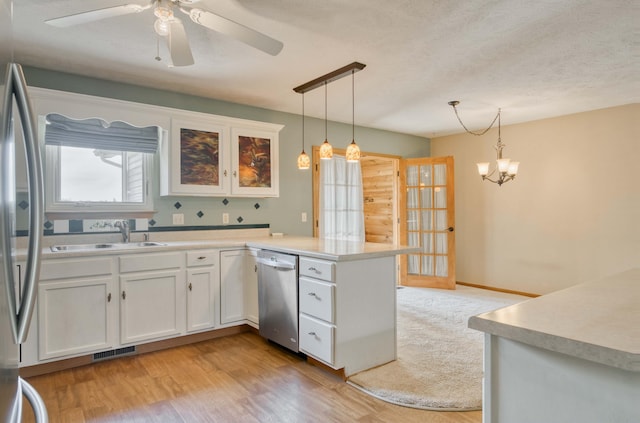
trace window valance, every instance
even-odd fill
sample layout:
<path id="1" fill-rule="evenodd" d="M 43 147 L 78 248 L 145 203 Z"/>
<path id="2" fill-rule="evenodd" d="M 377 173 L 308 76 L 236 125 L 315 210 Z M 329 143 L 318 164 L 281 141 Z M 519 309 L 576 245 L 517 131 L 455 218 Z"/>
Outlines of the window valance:
<path id="1" fill-rule="evenodd" d="M 96 118 L 77 120 L 58 114 L 51 113 L 46 116 L 45 145 L 52 145 L 85 148 L 92 148 L 100 150 L 121 151 L 148 153 L 156 153 L 162 132 L 158 126 L 138 127 L 119 121 L 109 122 Z"/>

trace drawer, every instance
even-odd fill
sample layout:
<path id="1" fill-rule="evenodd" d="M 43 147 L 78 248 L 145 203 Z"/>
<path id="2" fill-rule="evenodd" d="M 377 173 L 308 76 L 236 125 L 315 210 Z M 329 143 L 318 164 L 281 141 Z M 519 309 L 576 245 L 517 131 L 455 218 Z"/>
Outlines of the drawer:
<path id="1" fill-rule="evenodd" d="M 331 365 L 333 364 L 334 354 L 333 356 L 334 332 L 334 326 L 305 315 L 301 314 L 299 318 L 299 346 L 300 350 L 310 355 Z"/>
<path id="2" fill-rule="evenodd" d="M 131 254 L 119 257 L 120 273 L 143 271 L 149 271 L 165 269 L 178 268 L 182 266 L 182 253 L 176 252 L 169 252 L 167 253 L 145 254 Z"/>
<path id="3" fill-rule="evenodd" d="M 300 312 L 313 316 L 334 324 L 334 297 L 335 285 L 311 279 L 302 276 L 299 280 L 299 308 Z"/>
<path id="4" fill-rule="evenodd" d="M 44 260 L 41 265 L 40 280 L 52 280 L 70 278 L 84 277 L 106 275 L 110 275 L 114 273 L 113 258 L 102 258 L 91 258 L 48 260 Z"/>
<path id="5" fill-rule="evenodd" d="M 303 257 L 301 257 L 299 262 L 300 268 L 299 272 L 300 276 L 307 276 L 331 282 L 333 282 L 335 278 L 335 263 L 330 261 L 314 259 Z"/>
<path id="6" fill-rule="evenodd" d="M 201 266 L 210 266 L 215 265 L 219 252 L 218 250 L 199 250 L 187 252 L 187 259 L 186 257 L 188 267 Z"/>

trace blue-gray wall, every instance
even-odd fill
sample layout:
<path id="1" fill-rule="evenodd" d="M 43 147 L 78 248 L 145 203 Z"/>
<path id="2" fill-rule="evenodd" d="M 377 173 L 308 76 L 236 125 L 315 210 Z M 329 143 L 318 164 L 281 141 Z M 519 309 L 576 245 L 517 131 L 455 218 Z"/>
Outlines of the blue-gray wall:
<path id="1" fill-rule="evenodd" d="M 230 223 L 235 224 L 240 216 L 243 224 L 270 224 L 271 232 L 281 232 L 292 235 L 312 235 L 312 175 L 310 170 L 302 171 L 297 169 L 296 160 L 301 148 L 301 115 L 292 114 L 173 92 L 30 67 L 24 68 L 28 85 L 32 86 L 194 111 L 266 122 L 283 124 L 285 128 L 280 133 L 280 198 L 228 198 L 229 202 L 226 206 L 222 197 L 203 198 L 199 197 L 159 197 L 157 185 L 154 203 L 158 212 L 154 217 L 157 226 L 172 226 L 172 213 L 184 213 L 186 226 L 222 225 L 222 213 L 230 213 Z M 405 158 L 430 156 L 430 142 L 427 138 L 360 127 L 356 127 L 357 141 L 363 151 L 397 155 Z M 324 139 L 324 119 L 305 118 L 305 149 L 310 155 L 313 145 L 319 145 Z M 345 148 L 351 138 L 351 125 L 329 121 L 329 130 L 331 141 L 336 147 Z M 309 218 L 307 223 L 301 223 L 301 212 L 307 212 Z M 174 206 L 177 201 L 180 205 L 179 212 Z M 202 217 L 198 217 L 198 212 L 203 212 Z"/>

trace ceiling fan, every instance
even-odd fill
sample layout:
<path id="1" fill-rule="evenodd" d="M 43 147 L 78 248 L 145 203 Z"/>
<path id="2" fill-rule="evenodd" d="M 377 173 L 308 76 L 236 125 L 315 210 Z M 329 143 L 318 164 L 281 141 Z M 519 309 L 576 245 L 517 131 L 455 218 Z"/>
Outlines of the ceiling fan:
<path id="1" fill-rule="evenodd" d="M 181 20 L 174 15 L 174 11 L 178 10 L 188 16 L 194 22 L 207 28 L 232 37 L 244 43 L 271 55 L 275 56 L 283 49 L 283 43 L 257 31 L 219 15 L 197 8 L 187 7 L 200 0 L 152 0 L 145 5 L 133 4 L 127 4 L 93 10 L 46 20 L 45 23 L 57 27 L 66 27 L 83 24 L 107 18 L 141 12 L 151 9 L 157 18 L 154 27 L 157 34 L 166 37 L 171 58 L 174 66 L 188 66 L 194 64 L 193 58 L 185 30 Z"/>

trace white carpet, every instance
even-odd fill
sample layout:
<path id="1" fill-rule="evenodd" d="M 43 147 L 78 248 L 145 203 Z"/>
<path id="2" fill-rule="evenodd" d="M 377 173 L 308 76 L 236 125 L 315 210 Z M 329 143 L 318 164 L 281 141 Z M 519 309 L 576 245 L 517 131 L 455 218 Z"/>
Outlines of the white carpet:
<path id="1" fill-rule="evenodd" d="M 526 297 L 461 286 L 454 290 L 443 290 L 423 288 L 402 288 L 397 290 L 398 316 L 397 328 L 398 360 L 351 376 L 347 382 L 369 394 L 389 402 L 410 407 L 445 411 L 452 410 L 476 410 L 482 407 L 482 379 L 483 333 L 467 328 L 468 320 L 471 316 L 527 300 Z"/>

